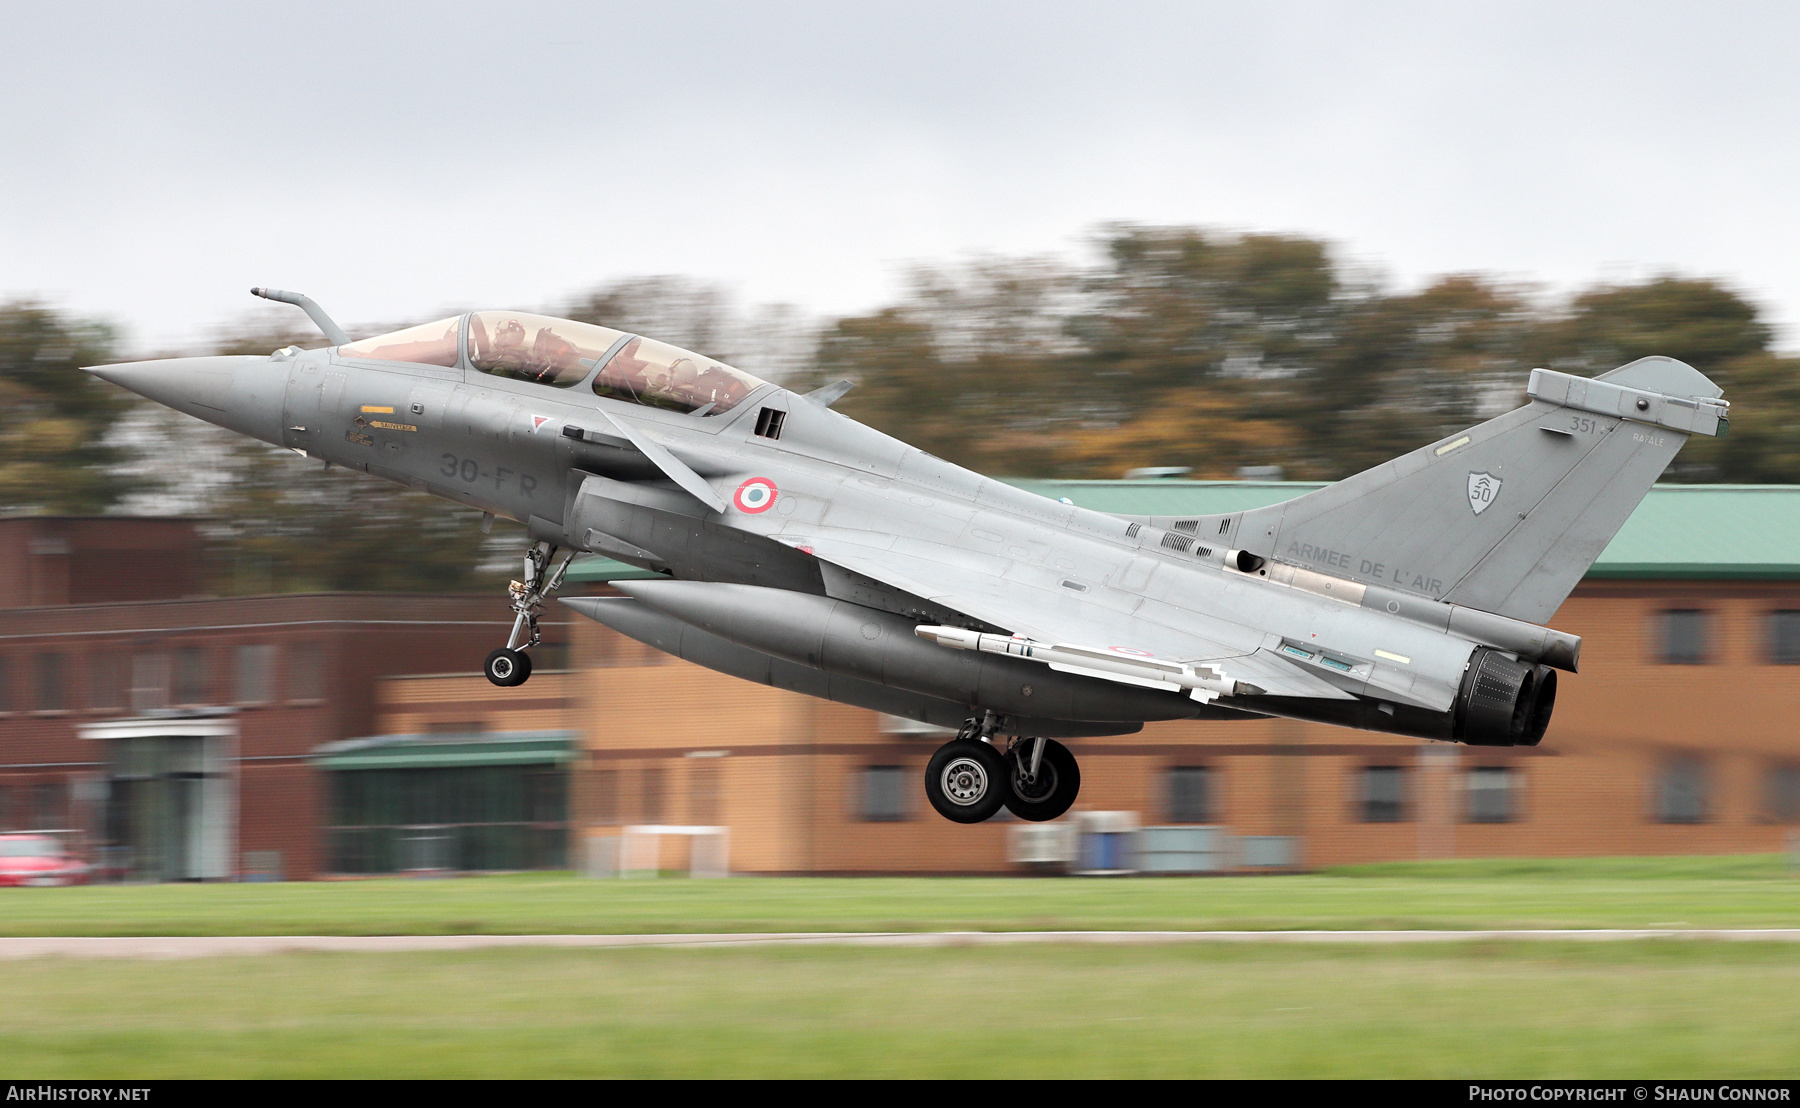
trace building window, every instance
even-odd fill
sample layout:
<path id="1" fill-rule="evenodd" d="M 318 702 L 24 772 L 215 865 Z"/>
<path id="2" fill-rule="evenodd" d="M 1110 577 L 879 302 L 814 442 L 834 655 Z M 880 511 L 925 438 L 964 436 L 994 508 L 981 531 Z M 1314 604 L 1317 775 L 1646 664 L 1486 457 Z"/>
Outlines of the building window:
<path id="1" fill-rule="evenodd" d="M 861 774 L 860 805 L 859 815 L 862 820 L 874 822 L 902 821 L 908 818 L 907 800 L 910 793 L 911 775 L 905 766 L 878 765 L 864 767 Z"/>
<path id="2" fill-rule="evenodd" d="M 1499 766 L 1478 766 L 1470 769 L 1465 778 L 1467 806 L 1466 816 L 1467 822 L 1482 823 L 1510 822 L 1518 818 L 1521 775 L 1515 768 Z"/>
<path id="3" fill-rule="evenodd" d="M 1660 768 L 1655 785 L 1654 801 L 1656 818 L 1659 822 L 1688 824 L 1704 822 L 1708 813 L 1708 781 L 1704 763 L 1696 757 L 1683 756 L 1667 759 Z"/>
<path id="4" fill-rule="evenodd" d="M 1363 767 L 1360 777 L 1360 818 L 1365 823 L 1398 822 L 1405 819 L 1405 780 L 1403 767 L 1390 765 Z"/>
<path id="5" fill-rule="evenodd" d="M 275 647 L 270 644 L 248 644 L 237 646 L 234 671 L 234 702 L 241 704 L 263 704 L 272 701 L 275 655 Z"/>
<path id="6" fill-rule="evenodd" d="M 0 654 L 0 712 L 8 712 L 13 711 L 11 670 L 8 657 Z"/>
<path id="7" fill-rule="evenodd" d="M 1695 665 L 1707 662 L 1709 612 L 1693 609 L 1677 609 L 1660 612 L 1659 640 L 1660 660 L 1663 664 L 1680 665 Z"/>
<path id="8" fill-rule="evenodd" d="M 173 696 L 175 704 L 186 705 L 197 705 L 209 700 L 205 649 L 196 645 L 178 647 L 173 656 Z"/>
<path id="9" fill-rule="evenodd" d="M 619 772 L 614 769 L 599 769 L 592 772 L 590 777 L 593 815 L 596 822 L 602 824 L 615 824 L 620 822 L 619 791 Z"/>
<path id="10" fill-rule="evenodd" d="M 33 827 L 37 830 L 53 830 L 62 829 L 66 823 L 63 810 L 63 802 L 64 789 L 56 782 L 42 782 L 33 787 Z"/>
<path id="11" fill-rule="evenodd" d="M 324 656 L 321 644 L 314 642 L 304 642 L 291 645 L 288 650 L 288 700 L 293 701 L 311 701 L 323 699 L 324 694 Z"/>
<path id="12" fill-rule="evenodd" d="M 157 709 L 167 707 L 169 702 L 170 662 L 168 655 L 161 653 L 143 653 L 132 656 L 132 671 L 131 706 L 135 710 Z"/>
<path id="13" fill-rule="evenodd" d="M 659 765 L 646 765 L 642 770 L 641 811 L 642 822 L 649 824 L 659 824 L 663 822 L 665 769 Z"/>
<path id="14" fill-rule="evenodd" d="M 35 661 L 35 708 L 41 711 L 60 711 L 67 707 L 65 689 L 65 656 L 58 653 L 37 654 Z"/>
<path id="15" fill-rule="evenodd" d="M 1800 765 L 1790 764 L 1777 764 L 1771 767 L 1767 780 L 1766 802 L 1765 806 L 1768 817 L 1781 823 L 1800 823 Z"/>
<path id="16" fill-rule="evenodd" d="M 88 663 L 89 695 L 88 707 L 101 710 L 115 710 L 125 706 L 128 689 L 127 673 L 128 657 L 116 651 L 103 651 L 89 656 Z"/>
<path id="17" fill-rule="evenodd" d="M 716 756 L 698 757 L 689 756 L 688 765 L 689 805 L 689 821 L 695 825 L 712 826 L 720 824 L 720 758 Z"/>
<path id="18" fill-rule="evenodd" d="M 537 824 L 562 823 L 568 818 L 567 773 L 560 769 L 534 771 L 527 773 L 525 780 L 529 820 Z"/>
<path id="19" fill-rule="evenodd" d="M 1164 773 L 1167 817 L 1170 823 L 1206 824 L 1215 821 L 1214 771 L 1211 767 L 1191 766 L 1175 766 L 1167 769 Z"/>
<path id="20" fill-rule="evenodd" d="M 1800 664 L 1800 610 L 1770 611 L 1768 621 L 1768 641 L 1770 662 L 1787 666 Z"/>
<path id="21" fill-rule="evenodd" d="M 567 820 L 566 773 L 534 765 L 423 767 L 337 771 L 329 775 L 331 827 L 326 828 L 331 868 L 339 872 L 388 872 L 411 869 L 493 870 L 559 868 L 566 865 Z"/>

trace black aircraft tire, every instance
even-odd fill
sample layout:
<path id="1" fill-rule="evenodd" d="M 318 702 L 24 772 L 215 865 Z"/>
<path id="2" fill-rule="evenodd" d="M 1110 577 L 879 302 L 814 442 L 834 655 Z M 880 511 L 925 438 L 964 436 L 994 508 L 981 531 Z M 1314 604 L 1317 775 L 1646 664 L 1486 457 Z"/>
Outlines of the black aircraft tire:
<path id="1" fill-rule="evenodd" d="M 501 647 L 489 654 L 484 664 L 484 674 L 492 684 L 502 687 L 515 687 L 524 683 L 531 674 L 531 663 L 528 654 Z"/>
<path id="2" fill-rule="evenodd" d="M 1078 796 L 1080 785 L 1080 773 L 1076 759 L 1066 746 L 1053 740 L 1046 740 L 1037 782 L 1031 785 L 1023 783 L 1020 767 L 1020 754 L 1029 755 L 1030 743 L 1021 739 L 1004 757 L 1004 778 L 1007 784 L 1005 806 L 1023 820 L 1038 822 L 1053 820 L 1068 811 Z"/>
<path id="3" fill-rule="evenodd" d="M 958 739 L 945 744 L 929 759 L 925 776 L 925 790 L 929 801 L 939 814 L 954 822 L 969 824 L 983 822 L 997 813 L 1004 805 L 1007 792 L 1002 759 L 990 744 L 976 740 Z"/>

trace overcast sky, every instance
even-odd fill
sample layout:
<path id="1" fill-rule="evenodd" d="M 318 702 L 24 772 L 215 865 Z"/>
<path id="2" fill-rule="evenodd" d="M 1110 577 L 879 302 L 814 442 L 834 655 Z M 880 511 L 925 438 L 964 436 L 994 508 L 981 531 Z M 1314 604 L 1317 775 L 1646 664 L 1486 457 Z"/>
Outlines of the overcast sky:
<path id="1" fill-rule="evenodd" d="M 1764 304 L 1789 348 L 1800 346 L 1800 250 L 1793 213 L 1800 194 L 1800 4 L 1786 3 L 1095 3 L 820 3 L 620 4 L 34 3 L 11 0 L 0 44 L 0 296 L 30 295 L 123 324 L 138 347 L 192 340 L 248 311 L 252 283 L 307 291 L 343 322 L 418 319 L 468 306 L 549 305 L 609 278 L 673 272 L 724 281 L 753 301 L 788 301 L 820 314 L 868 308 L 897 293 L 907 263 L 997 253 L 1077 252 L 1101 221 L 1182 223 L 1323 235 L 1407 285 L 1446 271 L 1488 270 L 1561 288 L 1670 270 L 1725 278 Z"/>

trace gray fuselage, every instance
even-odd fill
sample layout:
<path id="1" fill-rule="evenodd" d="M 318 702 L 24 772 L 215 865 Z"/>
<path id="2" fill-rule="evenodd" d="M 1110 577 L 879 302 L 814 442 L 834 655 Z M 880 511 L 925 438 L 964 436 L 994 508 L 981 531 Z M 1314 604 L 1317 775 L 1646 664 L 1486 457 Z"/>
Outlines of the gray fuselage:
<path id="1" fill-rule="evenodd" d="M 784 388 L 764 384 L 722 415 L 684 414 L 595 395 L 583 380 L 562 389 L 477 372 L 464 355 L 455 367 L 345 358 L 335 349 L 289 350 L 269 356 L 182 359 L 100 367 L 100 375 L 170 406 L 253 437 L 523 523 L 534 539 L 604 554 L 690 582 L 712 582 L 794 594 L 791 606 L 719 604 L 709 622 L 705 596 L 688 622 L 741 650 L 931 699 L 934 721 L 953 709 L 1101 726 L 1150 719 L 1282 715 L 1435 738 L 1452 737 L 1457 690 L 1479 641 L 1521 652 L 1506 636 L 1531 637 L 1524 625 L 1472 637 L 1451 632 L 1449 606 L 1416 595 L 1377 604 L 1360 589 L 1351 597 L 1292 580 L 1283 583 L 1230 564 L 1231 518 L 1197 536 L 1040 497 L 943 461 Z M 950 651 L 906 634 L 917 623 L 950 624 L 993 631 L 1014 629 L 815 555 L 814 544 L 835 535 L 878 548 L 927 549 L 950 569 L 1004 580 L 1015 595 L 1040 596 L 1047 610 L 1075 605 L 1144 630 L 1145 641 L 1082 644 L 1160 653 L 1155 634 L 1201 624 L 1213 658 L 1289 653 L 1295 669 L 1332 696 L 1227 696 L 1207 704 L 1174 692 L 1054 671 L 1033 663 Z M 849 649 L 810 649 L 777 626 L 816 619 L 823 644 L 839 604 L 877 651 L 871 664 Z M 655 459 L 659 448 L 711 488 L 710 506 Z"/>

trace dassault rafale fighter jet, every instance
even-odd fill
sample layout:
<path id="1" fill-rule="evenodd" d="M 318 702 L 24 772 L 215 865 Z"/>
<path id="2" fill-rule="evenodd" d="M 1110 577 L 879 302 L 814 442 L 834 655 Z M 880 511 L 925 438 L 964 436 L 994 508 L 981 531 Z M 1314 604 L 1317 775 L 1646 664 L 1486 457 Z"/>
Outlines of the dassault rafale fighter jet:
<path id="1" fill-rule="evenodd" d="M 952 821 L 978 823 L 1005 806 L 1025 820 L 1052 820 L 1076 800 L 1080 770 L 1061 738 L 1133 733 L 1149 720 L 1283 717 L 1476 745 L 1538 745 L 1550 720 L 1559 670 L 1576 671 L 1580 639 L 1543 627 L 1690 435 L 1724 434 L 1728 406 L 1711 380 L 1679 360 L 1646 357 L 1592 379 L 1533 369 L 1524 406 L 1327 487 L 1263 509 L 1193 518 L 1123 517 L 1043 498 L 960 468 L 832 411 L 850 381 L 799 394 L 649 337 L 516 311 L 480 311 L 354 342 L 308 297 L 258 288 L 256 294 L 302 307 L 331 341 L 330 348 L 107 365 L 90 371 L 155 401 L 262 440 L 524 523 L 532 543 L 511 593 L 513 633 L 485 662 L 489 680 L 510 687 L 528 679 L 539 611 L 576 552 L 596 552 L 664 575 L 616 585 L 624 597 L 564 599 L 580 614 L 678 657 L 732 676 L 961 730 L 929 759 L 924 788 L 934 808 Z"/>

